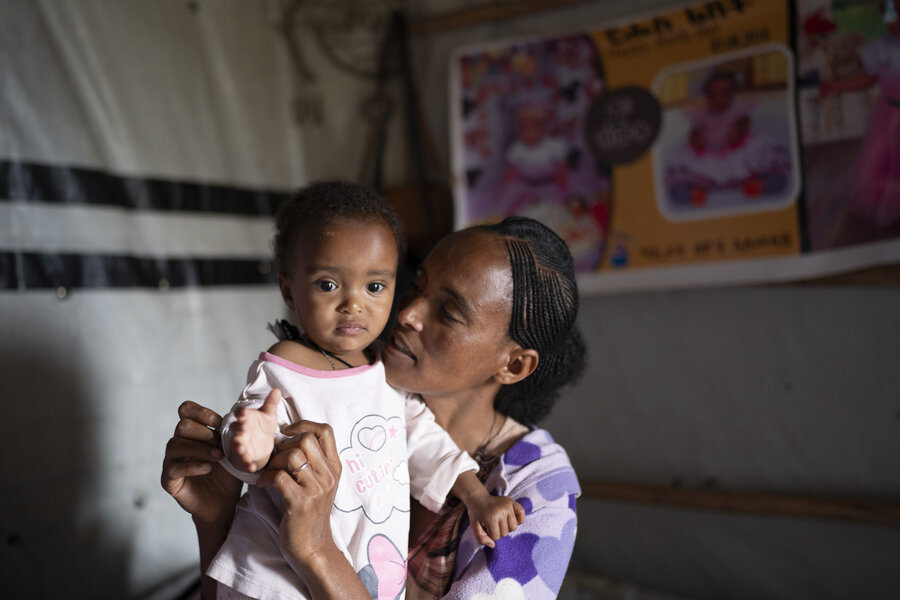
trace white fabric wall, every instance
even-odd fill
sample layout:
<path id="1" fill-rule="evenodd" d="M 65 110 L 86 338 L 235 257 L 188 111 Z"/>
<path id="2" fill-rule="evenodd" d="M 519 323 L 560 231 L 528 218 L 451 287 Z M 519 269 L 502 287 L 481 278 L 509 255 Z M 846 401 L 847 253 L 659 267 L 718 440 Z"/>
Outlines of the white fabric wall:
<path id="1" fill-rule="evenodd" d="M 677 478 L 689 487 L 714 479 L 722 487 L 896 498 L 900 495 L 900 444 L 897 393 L 900 383 L 900 292 L 895 288 L 842 289 L 771 287 L 585 297 L 581 320 L 591 350 L 589 373 L 546 423 L 570 452 L 580 476 L 665 484 Z M 9 408 L 0 461 L 5 493 L 0 500 L 0 544 L 4 597 L 169 597 L 195 570 L 196 551 L 191 521 L 159 487 L 160 462 L 180 402 L 189 398 L 224 411 L 240 388 L 248 362 L 270 342 L 263 323 L 283 310 L 274 287 L 73 290 L 62 300 L 50 290 L 0 292 L 0 375 Z M 319 78 L 314 90 L 328 100 L 325 123 L 297 125 L 290 105 L 300 85 L 273 25 L 279 2 L 231 0 L 208 2 L 114 0 L 44 1 L 6 0 L 0 26 L 0 158 L 89 167 L 117 174 L 284 190 L 316 177 L 355 176 L 363 137 L 357 106 L 371 85 L 331 68 L 311 44 L 304 47 Z M 900 530 L 838 523 L 733 516 L 641 507 L 583 499 L 574 567 L 661 591 L 699 598 L 892 598 L 900 587 Z M 37 206 L 9 202 L 0 215 L 0 249 L 36 247 L 61 251 L 153 252 L 168 255 L 267 257 L 268 218 L 135 212 L 92 206 Z M 440 35 L 413 43 L 424 104 L 441 151 L 446 155 L 446 59 L 453 46 L 499 37 L 562 30 L 672 4 L 663 0 L 588 3 L 578 8 Z M 464 4 L 456 0 L 430 0 L 428 10 L 446 10 Z M 391 178 L 403 176 L 395 158 Z"/>
<path id="2" fill-rule="evenodd" d="M 163 449 L 175 426 L 177 405 L 189 398 L 225 411 L 237 396 L 250 361 L 271 342 L 264 323 L 282 313 L 282 304 L 274 286 L 128 289 L 107 288 L 71 289 L 63 300 L 52 290 L 0 291 L 0 375 L 9 411 L 0 460 L 4 491 L 0 504 L 1 557 L 5 597 L 40 598 L 166 597 L 178 590 L 164 587 L 180 574 L 194 575 L 197 552 L 190 520 L 159 487 Z M 347 139 L 354 104 L 332 102 L 325 124 L 303 133 L 290 115 L 296 80 L 282 41 L 273 28 L 276 3 L 230 0 L 211 2 L 74 1 L 4 1 L 0 30 L 0 159 L 94 169 L 116 175 L 285 191 L 314 177 L 336 176 L 348 161 L 345 145 L 321 141 Z M 271 218 L 136 210 L 94 205 L 0 202 L 0 250 L 204 257 L 268 258 Z M 355 98 L 354 81 L 336 76 L 323 86 L 331 98 Z"/>

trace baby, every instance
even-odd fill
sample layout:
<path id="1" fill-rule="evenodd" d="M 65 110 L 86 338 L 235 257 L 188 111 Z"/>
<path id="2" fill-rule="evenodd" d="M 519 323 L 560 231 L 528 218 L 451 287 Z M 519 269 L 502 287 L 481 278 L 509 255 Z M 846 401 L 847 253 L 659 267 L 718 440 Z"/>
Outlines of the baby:
<path id="1" fill-rule="evenodd" d="M 671 151 L 666 164 L 666 184 L 671 202 L 676 205 L 705 206 L 712 192 L 716 192 L 720 208 L 736 197 L 752 201 L 761 197 L 779 199 L 786 189 L 791 168 L 791 158 L 785 145 L 764 132 L 755 131 L 750 114 L 756 103 L 747 97 L 736 97 L 739 90 L 738 81 L 734 72 L 716 70 L 709 74 L 703 84 L 703 101 L 701 106 L 687 110 L 685 116 L 690 126 L 685 148 L 677 146 Z"/>
<path id="2" fill-rule="evenodd" d="M 524 509 L 510 498 L 491 496 L 476 476 L 477 462 L 459 449 L 419 398 L 389 387 L 375 342 L 390 318 L 397 268 L 405 245 L 397 218 L 387 201 L 364 186 L 342 182 L 324 182 L 305 187 L 278 210 L 274 243 L 280 291 L 286 304 L 299 320 L 299 329 L 284 321 L 271 328 L 280 339 L 252 365 L 242 396 L 219 430 L 226 455 L 222 465 L 240 479 L 254 484 L 282 437 L 279 427 L 304 419 L 331 424 L 343 466 L 331 516 L 334 539 L 375 597 L 395 597 L 405 586 L 410 494 L 435 513 L 451 492 L 465 504 L 480 542 L 493 547 L 493 540 L 485 531 L 497 531 L 502 521 L 511 531 L 524 521 Z M 239 504 L 227 539 L 206 574 L 219 582 L 219 597 L 308 597 L 305 586 L 277 547 L 283 500 L 277 491 L 252 486 Z M 282 399 L 269 394 L 274 388 L 281 391 Z M 294 473 L 296 478 L 308 464 L 302 464 Z"/>
<path id="3" fill-rule="evenodd" d="M 690 147 L 697 153 L 724 153 L 739 146 L 748 134 L 750 125 L 749 111 L 751 107 L 748 102 L 735 102 L 736 83 L 734 74 L 727 71 L 713 73 L 705 82 L 703 88 L 705 102 L 703 108 L 692 111 L 687 115 L 692 124 L 689 136 Z"/>

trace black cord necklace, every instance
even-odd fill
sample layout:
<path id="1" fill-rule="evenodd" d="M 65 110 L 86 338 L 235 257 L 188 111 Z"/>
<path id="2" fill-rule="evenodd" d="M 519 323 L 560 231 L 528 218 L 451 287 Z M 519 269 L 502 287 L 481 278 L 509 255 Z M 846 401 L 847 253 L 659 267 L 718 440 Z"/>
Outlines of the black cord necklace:
<path id="1" fill-rule="evenodd" d="M 331 366 L 333 371 L 338 369 L 332 359 L 336 360 L 349 368 L 354 368 L 353 365 L 332 353 L 325 350 L 313 341 L 305 332 L 301 334 L 298 328 L 286 320 L 282 320 L 276 321 L 276 325 L 281 328 L 285 339 L 298 342 L 318 351 L 324 356 Z"/>
<path id="2" fill-rule="evenodd" d="M 300 336 L 300 341 L 315 350 L 317 350 L 324 356 L 331 366 L 333 371 L 338 369 L 332 359 L 336 360 L 349 368 L 353 368 L 353 365 L 336 355 L 322 348 L 304 333 Z"/>
<path id="3" fill-rule="evenodd" d="M 477 449 L 474 458 L 480 467 L 479 474 L 483 472 L 486 474 L 490 472 L 499 460 L 499 456 L 489 450 L 490 447 L 506 425 L 509 418 L 506 414 L 500 426 L 495 433 L 494 429 L 498 414 L 495 410 L 491 425 L 484 439 Z"/>

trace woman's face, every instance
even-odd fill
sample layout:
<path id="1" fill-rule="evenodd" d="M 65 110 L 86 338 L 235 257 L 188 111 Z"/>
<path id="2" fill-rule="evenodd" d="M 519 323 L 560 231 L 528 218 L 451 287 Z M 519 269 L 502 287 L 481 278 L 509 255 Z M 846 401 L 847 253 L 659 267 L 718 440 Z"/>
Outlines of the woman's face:
<path id="1" fill-rule="evenodd" d="M 505 362 L 505 354 L 517 345 L 508 336 L 513 286 L 506 246 L 501 236 L 485 232 L 468 230 L 451 234 L 440 241 L 422 264 L 410 292 L 404 297 L 391 340 L 384 350 L 384 358 L 388 382 L 398 388 L 432 397 L 451 394 L 485 385 L 493 385 L 493 376 Z"/>

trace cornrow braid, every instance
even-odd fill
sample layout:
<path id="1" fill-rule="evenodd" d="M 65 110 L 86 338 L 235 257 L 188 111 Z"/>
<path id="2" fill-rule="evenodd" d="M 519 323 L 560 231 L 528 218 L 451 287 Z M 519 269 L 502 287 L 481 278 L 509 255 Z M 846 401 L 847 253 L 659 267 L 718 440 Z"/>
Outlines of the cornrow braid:
<path id="1" fill-rule="evenodd" d="M 494 402 L 497 410 L 523 423 L 536 423 L 549 414 L 562 387 L 576 382 L 585 369 L 585 345 L 576 324 L 579 299 L 572 256 L 563 240 L 546 226 L 532 219 L 511 216 L 500 223 L 477 228 L 503 236 L 506 242 L 513 282 L 512 308 L 508 336 L 523 347 L 536 350 L 539 355 L 538 367 L 530 376 L 515 384 L 503 386 Z"/>

